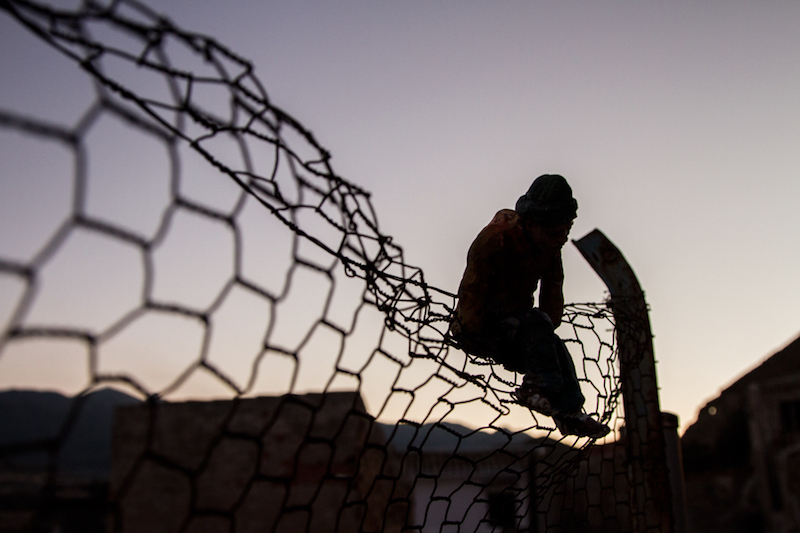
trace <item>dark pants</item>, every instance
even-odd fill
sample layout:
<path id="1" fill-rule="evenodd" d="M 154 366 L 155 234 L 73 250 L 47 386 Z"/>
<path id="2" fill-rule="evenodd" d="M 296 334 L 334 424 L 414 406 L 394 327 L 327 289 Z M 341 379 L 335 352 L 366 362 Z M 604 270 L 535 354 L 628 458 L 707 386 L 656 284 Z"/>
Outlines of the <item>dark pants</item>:
<path id="1" fill-rule="evenodd" d="M 573 415 L 579 414 L 585 400 L 581 392 L 573 362 L 564 342 L 555 334 L 553 325 L 547 315 L 537 309 L 531 309 L 517 316 L 512 316 L 500 321 L 496 329 L 480 340 L 464 334 L 459 341 L 467 352 L 489 358 L 501 364 L 508 370 L 525 374 L 524 381 L 540 389 L 557 413 Z"/>

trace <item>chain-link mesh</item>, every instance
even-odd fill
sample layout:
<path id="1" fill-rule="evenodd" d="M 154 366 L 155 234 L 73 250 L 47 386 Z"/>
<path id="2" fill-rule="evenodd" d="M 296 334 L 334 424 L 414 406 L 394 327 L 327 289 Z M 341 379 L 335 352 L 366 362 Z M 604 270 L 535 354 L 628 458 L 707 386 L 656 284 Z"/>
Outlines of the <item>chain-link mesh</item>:
<path id="1" fill-rule="evenodd" d="M 8 472 L 25 472 L 36 496 L 20 523 L 46 529 L 56 522 L 71 482 L 63 455 L 93 394 L 109 385 L 142 401 L 117 410 L 113 464 L 107 502 L 110 530 L 217 531 L 506 531 L 556 526 L 606 508 L 586 492 L 587 483 L 616 483 L 620 462 L 612 445 L 586 463 L 590 440 L 561 437 L 551 420 L 519 406 L 511 396 L 522 377 L 454 348 L 446 334 L 456 296 L 426 283 L 422 270 L 405 263 L 401 248 L 380 231 L 369 193 L 334 173 L 329 154 L 305 127 L 272 103 L 250 64 L 211 38 L 183 31 L 141 4 L 128 0 L 102 5 L 88 1 L 75 11 L 62 11 L 32 2 L 16 0 L 0 3 L 5 12 L 86 74 L 95 96 L 76 122 L 65 124 L 0 106 L 4 180 L 11 184 L 3 209 L 11 210 L 0 255 L 3 303 L 0 370 L 3 388 L 60 388 L 76 395 L 51 433 L 23 441 L 3 440 L 0 456 Z M 568 305 L 560 333 L 575 360 L 588 412 L 618 429 L 619 378 L 612 316 L 604 303 Z M 20 468 L 20 459 L 38 453 L 44 458 L 40 470 Z M 59 80 L 53 80 L 51 98 L 59 98 Z M 4 484 L 13 493 L 14 477 L 9 473 Z"/>

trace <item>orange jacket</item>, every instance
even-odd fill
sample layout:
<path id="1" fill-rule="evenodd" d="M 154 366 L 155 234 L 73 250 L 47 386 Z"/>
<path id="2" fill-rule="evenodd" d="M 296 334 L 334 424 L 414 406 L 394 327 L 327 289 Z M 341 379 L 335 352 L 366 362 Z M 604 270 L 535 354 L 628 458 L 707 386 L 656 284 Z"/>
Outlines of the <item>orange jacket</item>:
<path id="1" fill-rule="evenodd" d="M 539 308 L 548 315 L 556 328 L 560 322 L 563 311 L 563 269 L 560 250 L 548 251 L 537 248 L 525 232 L 519 215 L 513 210 L 505 209 L 498 212 L 490 223 L 480 232 L 469 249 L 466 268 L 458 292 L 459 299 L 452 328 L 454 335 L 464 334 L 473 337 L 496 331 L 499 324 L 505 319 L 530 309 L 534 306 L 534 293 L 540 280 Z"/>

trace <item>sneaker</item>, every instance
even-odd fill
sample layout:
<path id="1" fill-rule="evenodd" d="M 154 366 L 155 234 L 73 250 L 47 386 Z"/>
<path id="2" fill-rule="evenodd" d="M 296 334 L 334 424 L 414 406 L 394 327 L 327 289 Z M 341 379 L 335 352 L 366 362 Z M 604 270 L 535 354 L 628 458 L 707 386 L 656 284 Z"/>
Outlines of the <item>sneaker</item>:
<path id="1" fill-rule="evenodd" d="M 552 416 L 553 410 L 549 400 L 537 391 L 534 387 L 525 384 L 512 393 L 512 394 L 518 403 L 529 408 L 530 409 L 546 416 Z"/>
<path id="2" fill-rule="evenodd" d="M 575 417 L 554 418 L 555 424 L 563 436 L 572 435 L 582 437 L 588 437 L 594 439 L 602 438 L 610 432 L 609 427 L 593 419 L 588 414 L 581 414 Z"/>

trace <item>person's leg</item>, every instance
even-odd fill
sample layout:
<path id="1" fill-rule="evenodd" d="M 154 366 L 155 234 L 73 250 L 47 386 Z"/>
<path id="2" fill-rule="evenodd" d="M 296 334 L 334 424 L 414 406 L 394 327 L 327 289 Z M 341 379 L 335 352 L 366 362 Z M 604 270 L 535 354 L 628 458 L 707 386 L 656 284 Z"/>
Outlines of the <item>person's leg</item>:
<path id="1" fill-rule="evenodd" d="M 529 358 L 521 392 L 523 395 L 540 394 L 545 397 L 549 402 L 553 416 L 574 417 L 580 415 L 585 399 L 581 391 L 580 386 L 572 359 L 564 343 L 556 334 L 551 332 L 546 338 L 539 339 L 537 345 L 528 350 Z"/>
<path id="2" fill-rule="evenodd" d="M 510 353 L 514 355 L 515 367 L 523 366 L 525 374 L 522 386 L 517 389 L 515 395 L 519 401 L 533 410 L 548 416 L 552 416 L 560 432 L 564 435 L 573 435 L 600 438 L 608 434 L 610 428 L 581 412 L 585 399 L 581 391 L 574 364 L 565 344 L 555 333 L 549 318 L 536 308 L 518 319 L 517 327 L 514 332 Z"/>
<path id="3" fill-rule="evenodd" d="M 566 378 L 574 374 L 574 369 L 571 365 L 571 360 L 561 362 L 560 349 L 566 350 L 561 341 L 554 333 L 552 324 L 547 316 L 537 309 L 533 309 L 520 316 L 508 320 L 507 322 L 516 324 L 513 337 L 513 341 L 509 347 L 509 352 L 514 354 L 518 372 L 524 373 L 523 384 L 513 393 L 518 401 L 531 409 L 547 416 L 565 413 L 564 400 L 568 400 L 573 396 L 574 386 L 565 384 L 564 363 L 568 364 Z"/>
<path id="4" fill-rule="evenodd" d="M 553 333 L 555 347 L 563 381 L 563 386 L 557 391 L 555 391 L 555 397 L 551 401 L 553 404 L 556 412 L 564 416 L 576 416 L 581 413 L 585 399 L 581 391 L 579 382 L 576 373 L 574 363 L 565 344 L 558 336 Z"/>
<path id="5" fill-rule="evenodd" d="M 580 385 L 576 374 L 574 364 L 566 346 L 561 339 L 557 337 L 559 361 L 564 375 L 564 387 L 557 394 L 557 399 L 552 403 L 559 408 L 553 410 L 553 418 L 560 432 L 564 435 L 574 435 L 588 437 L 596 439 L 601 438 L 608 434 L 610 430 L 607 426 L 593 419 L 588 415 L 583 413 L 583 406 L 585 399 L 580 389 Z"/>
<path id="6" fill-rule="evenodd" d="M 515 352 L 519 354 L 525 376 L 525 383 L 551 393 L 561 390 L 564 386 L 564 374 L 561 364 L 560 356 L 558 352 L 560 340 L 554 333 L 552 324 L 547 316 L 537 309 L 532 309 L 519 318 L 519 324 L 513 343 Z"/>

